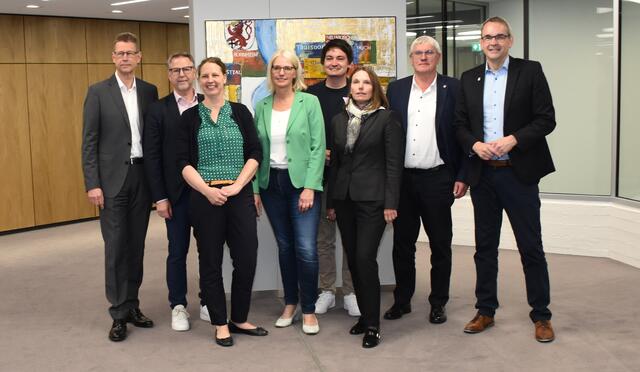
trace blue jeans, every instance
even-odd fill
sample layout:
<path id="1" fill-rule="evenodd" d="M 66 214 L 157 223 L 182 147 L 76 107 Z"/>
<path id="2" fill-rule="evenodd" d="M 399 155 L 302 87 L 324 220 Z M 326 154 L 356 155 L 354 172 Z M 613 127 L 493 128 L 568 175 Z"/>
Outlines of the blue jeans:
<path id="1" fill-rule="evenodd" d="M 321 206 L 319 193 L 316 192 L 312 208 L 302 213 L 298 209 L 298 200 L 303 189 L 295 188 L 292 184 L 287 170 L 271 169 L 268 189 L 261 189 L 260 193 L 264 208 L 272 226 L 279 250 L 279 260 L 284 292 L 285 304 L 294 305 L 298 303 L 299 297 L 303 314 L 311 314 L 315 312 L 315 302 L 317 298 L 318 278 L 318 261 L 316 241 Z"/>
<path id="2" fill-rule="evenodd" d="M 187 256 L 189 248 L 191 233 L 191 227 L 188 213 L 189 207 L 189 197 L 191 190 L 187 187 L 182 194 L 176 203 L 172 204 L 172 218 L 165 220 L 168 242 L 168 254 L 166 262 L 166 279 L 169 292 L 168 298 L 172 309 L 178 305 L 188 306 L 186 297 L 187 291 Z"/>

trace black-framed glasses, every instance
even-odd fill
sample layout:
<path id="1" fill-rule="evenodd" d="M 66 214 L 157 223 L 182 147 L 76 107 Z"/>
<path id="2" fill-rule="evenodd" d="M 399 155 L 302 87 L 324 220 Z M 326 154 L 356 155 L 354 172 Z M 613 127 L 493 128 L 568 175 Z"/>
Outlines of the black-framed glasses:
<path id="1" fill-rule="evenodd" d="M 509 38 L 511 36 L 508 34 L 498 34 L 494 35 L 485 35 L 480 38 L 486 42 L 490 42 L 493 38 L 494 39 L 499 42 L 502 42 Z"/>
<path id="2" fill-rule="evenodd" d="M 185 66 L 187 67 L 183 67 L 169 68 L 168 70 L 170 74 L 174 75 L 178 75 L 182 72 L 185 75 L 194 71 L 194 66 Z"/>
<path id="3" fill-rule="evenodd" d="M 127 57 L 131 57 L 136 55 L 140 52 L 138 51 L 117 51 L 119 52 L 114 51 L 113 54 L 114 55 L 119 58 L 123 58 L 126 54 Z"/>
<path id="4" fill-rule="evenodd" d="M 281 71 L 290 72 L 294 70 L 296 70 L 296 68 L 292 66 L 280 66 L 274 65 L 271 67 L 272 71 L 277 72 Z"/>
<path id="5" fill-rule="evenodd" d="M 413 55 L 418 57 L 429 56 L 434 56 L 438 52 L 432 49 L 427 49 L 429 50 L 417 50 L 412 52 Z"/>

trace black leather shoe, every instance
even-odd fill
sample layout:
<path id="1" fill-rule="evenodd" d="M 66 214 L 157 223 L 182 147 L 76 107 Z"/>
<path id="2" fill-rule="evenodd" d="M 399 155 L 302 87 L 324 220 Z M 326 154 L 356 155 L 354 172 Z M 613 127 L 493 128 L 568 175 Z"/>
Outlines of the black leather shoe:
<path id="1" fill-rule="evenodd" d="M 125 340 L 127 336 L 127 331 L 126 320 L 114 320 L 111 328 L 109 332 L 109 339 L 114 342 L 117 342 Z"/>
<path id="2" fill-rule="evenodd" d="M 430 323 L 436 324 L 440 324 L 446 322 L 447 318 L 446 311 L 444 306 L 433 306 L 431 309 L 430 313 L 429 318 Z"/>
<path id="3" fill-rule="evenodd" d="M 383 317 L 388 320 L 393 320 L 401 318 L 402 316 L 406 314 L 411 313 L 411 306 L 412 305 L 408 304 L 401 306 L 394 305 L 386 311 Z"/>
<path id="4" fill-rule="evenodd" d="M 214 336 L 216 344 L 217 344 L 224 347 L 230 347 L 234 345 L 233 339 L 231 336 L 224 338 L 218 338 L 217 335 L 217 327 Z"/>
<path id="5" fill-rule="evenodd" d="M 230 335 L 229 337 L 223 338 L 222 339 L 215 337 L 215 340 L 216 344 L 217 344 L 224 347 L 230 347 L 234 345 L 233 339 Z"/>
<path id="6" fill-rule="evenodd" d="M 365 333 L 366 329 L 366 328 L 363 324 L 358 321 L 354 326 L 353 325 L 349 331 L 349 333 L 352 335 L 357 335 Z"/>
<path id="7" fill-rule="evenodd" d="M 365 334 L 363 338 L 362 347 L 365 348 L 372 348 L 378 346 L 381 341 L 381 337 L 378 329 L 370 328 L 368 329 L 367 329 Z"/>
<path id="8" fill-rule="evenodd" d="M 131 309 L 127 318 L 126 321 L 133 324 L 134 326 L 144 328 L 151 328 L 154 324 L 152 320 L 148 318 L 141 312 L 139 308 Z"/>
<path id="9" fill-rule="evenodd" d="M 261 327 L 257 327 L 252 329 L 244 329 L 239 327 L 235 324 L 231 322 L 228 324 L 229 330 L 229 332 L 232 333 L 244 334 L 252 336 L 264 336 L 268 335 L 268 331 Z"/>

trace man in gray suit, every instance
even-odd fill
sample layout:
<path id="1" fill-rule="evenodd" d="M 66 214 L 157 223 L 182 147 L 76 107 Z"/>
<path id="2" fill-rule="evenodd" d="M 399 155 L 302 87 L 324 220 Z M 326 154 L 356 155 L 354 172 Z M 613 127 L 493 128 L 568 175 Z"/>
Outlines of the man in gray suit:
<path id="1" fill-rule="evenodd" d="M 134 71 L 141 59 L 137 37 L 129 32 L 116 35 L 112 57 L 117 71 L 108 79 L 90 86 L 84 103 L 83 120 L 82 160 L 85 184 L 89 201 L 101 209 L 100 216 L 101 231 L 105 245 L 105 266 L 106 296 L 111 305 L 109 312 L 114 321 L 108 336 L 111 341 L 123 341 L 127 335 L 127 321 L 138 327 L 150 328 L 154 323 L 139 311 L 138 291 L 142 281 L 144 245 L 148 225 L 151 202 L 144 172 L 142 146 L 143 120 L 147 106 L 158 99 L 157 87 L 135 77 Z"/>

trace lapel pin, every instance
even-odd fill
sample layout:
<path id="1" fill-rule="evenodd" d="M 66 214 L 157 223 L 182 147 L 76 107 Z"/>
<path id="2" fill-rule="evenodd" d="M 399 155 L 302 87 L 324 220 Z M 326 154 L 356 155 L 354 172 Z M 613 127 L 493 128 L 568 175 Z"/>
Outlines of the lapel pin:
<path id="1" fill-rule="evenodd" d="M 481 77 L 478 77 L 477 80 L 478 82 L 481 81 Z"/>
<path id="2" fill-rule="evenodd" d="M 447 87 L 446 83 L 445 85 L 442 86 L 444 90 L 445 89 L 447 88 Z"/>

